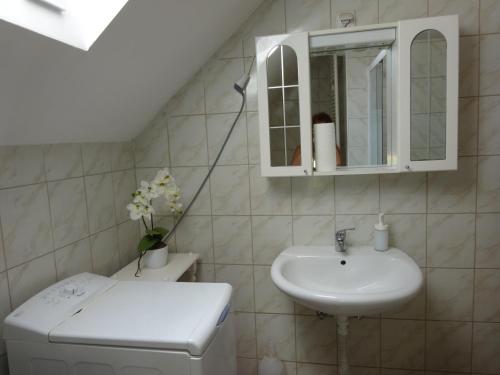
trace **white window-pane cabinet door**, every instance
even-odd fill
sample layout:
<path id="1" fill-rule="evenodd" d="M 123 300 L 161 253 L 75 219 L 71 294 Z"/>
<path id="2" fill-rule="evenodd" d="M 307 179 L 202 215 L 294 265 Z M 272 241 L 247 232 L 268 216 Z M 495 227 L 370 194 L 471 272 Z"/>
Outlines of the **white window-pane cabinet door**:
<path id="1" fill-rule="evenodd" d="M 398 70 L 398 97 L 400 136 L 400 163 L 402 170 L 413 171 L 451 170 L 457 169 L 458 105 L 458 16 L 444 16 L 430 18 L 402 21 L 398 25 Z"/>
<path id="2" fill-rule="evenodd" d="M 256 58 L 257 70 L 260 145 L 261 163 L 261 172 L 263 176 L 285 176 L 312 175 L 312 154 L 309 58 L 308 32 L 286 35 L 277 35 L 258 38 L 256 45 L 257 54 Z M 300 153 L 300 163 L 294 162 Z"/>

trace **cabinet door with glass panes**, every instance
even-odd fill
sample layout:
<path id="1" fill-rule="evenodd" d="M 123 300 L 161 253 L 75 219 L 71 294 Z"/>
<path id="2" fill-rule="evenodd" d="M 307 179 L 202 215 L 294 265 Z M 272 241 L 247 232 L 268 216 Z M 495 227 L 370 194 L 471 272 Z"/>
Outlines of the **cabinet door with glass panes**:
<path id="1" fill-rule="evenodd" d="M 308 37 L 307 32 L 288 35 L 278 35 L 257 39 L 257 65 L 261 167 L 262 176 L 287 176 L 312 175 L 312 153 L 309 66 Z"/>

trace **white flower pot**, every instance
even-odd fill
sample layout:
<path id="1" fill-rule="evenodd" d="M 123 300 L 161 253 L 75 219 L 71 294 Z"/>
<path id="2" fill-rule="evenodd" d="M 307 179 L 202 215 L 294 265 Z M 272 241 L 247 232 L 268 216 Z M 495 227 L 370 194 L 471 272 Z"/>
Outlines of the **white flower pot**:
<path id="1" fill-rule="evenodd" d="M 144 254 L 143 258 L 143 267 L 155 269 L 164 267 L 167 263 L 168 251 L 168 246 L 153 250 L 149 250 Z"/>

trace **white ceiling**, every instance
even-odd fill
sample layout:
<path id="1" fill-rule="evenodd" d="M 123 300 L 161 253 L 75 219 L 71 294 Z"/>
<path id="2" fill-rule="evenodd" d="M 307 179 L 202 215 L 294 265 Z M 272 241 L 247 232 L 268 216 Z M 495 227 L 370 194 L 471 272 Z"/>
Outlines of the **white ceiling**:
<path id="1" fill-rule="evenodd" d="M 253 11 L 262 0 L 131 0 L 87 53 L 1 21 L 0 23 L 0 145 L 37 144 L 67 142 L 100 142 L 129 140 L 143 129 L 161 107 L 202 65 Z"/>

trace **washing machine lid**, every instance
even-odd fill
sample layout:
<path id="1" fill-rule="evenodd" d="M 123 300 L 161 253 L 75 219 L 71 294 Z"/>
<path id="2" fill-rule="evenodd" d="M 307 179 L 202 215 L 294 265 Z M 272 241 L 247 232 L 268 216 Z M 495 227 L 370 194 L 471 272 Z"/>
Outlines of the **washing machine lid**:
<path id="1" fill-rule="evenodd" d="M 61 343 L 88 344 L 112 346 L 186 351 L 195 356 L 200 356 L 208 346 L 228 312 L 232 288 L 229 284 L 217 283 L 182 283 L 120 281 L 79 312 L 49 332 L 49 341 Z"/>

